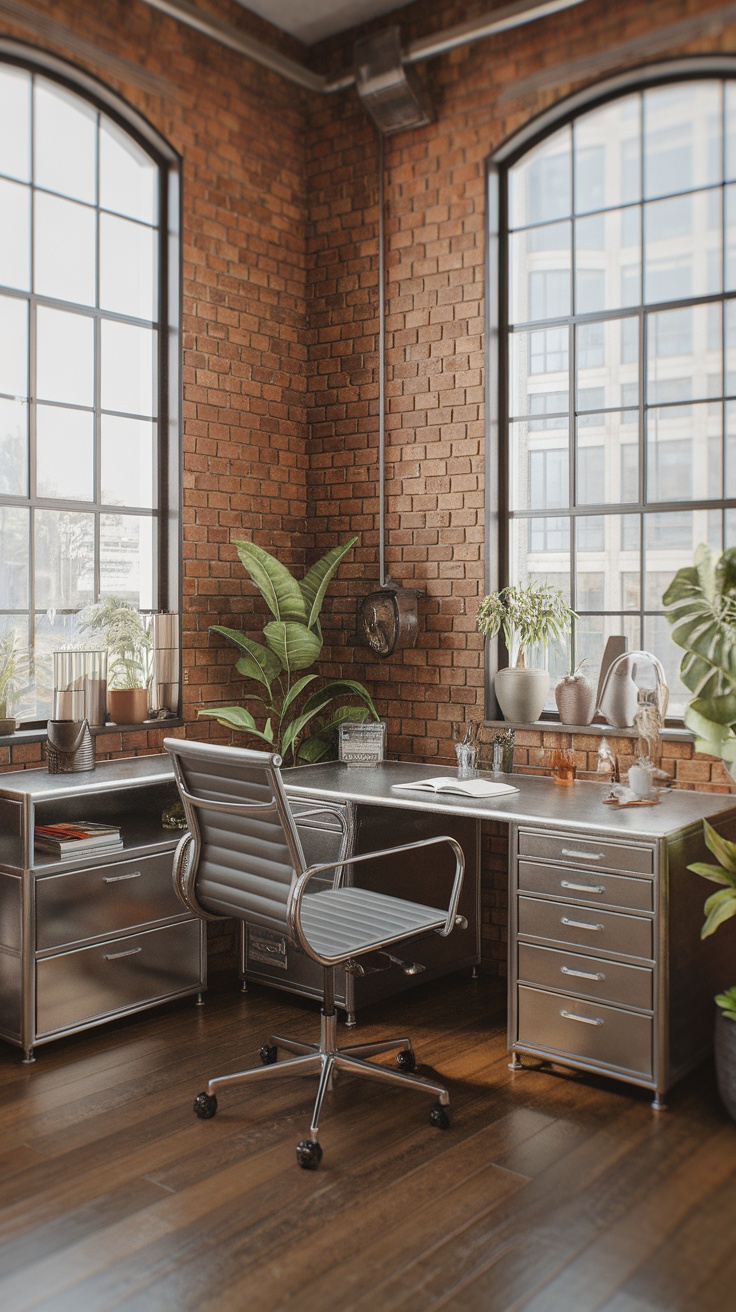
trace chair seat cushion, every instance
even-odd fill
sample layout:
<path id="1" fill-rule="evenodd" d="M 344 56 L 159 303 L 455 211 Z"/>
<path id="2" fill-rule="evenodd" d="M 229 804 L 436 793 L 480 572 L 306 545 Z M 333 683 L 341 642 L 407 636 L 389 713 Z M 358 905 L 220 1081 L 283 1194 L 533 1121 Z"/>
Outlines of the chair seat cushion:
<path id="1" fill-rule="evenodd" d="M 304 897 L 301 906 L 302 927 L 311 946 L 321 956 L 344 959 L 384 946 L 416 934 L 442 928 L 447 915 L 438 909 L 359 888 L 346 887 L 324 891 Z"/>

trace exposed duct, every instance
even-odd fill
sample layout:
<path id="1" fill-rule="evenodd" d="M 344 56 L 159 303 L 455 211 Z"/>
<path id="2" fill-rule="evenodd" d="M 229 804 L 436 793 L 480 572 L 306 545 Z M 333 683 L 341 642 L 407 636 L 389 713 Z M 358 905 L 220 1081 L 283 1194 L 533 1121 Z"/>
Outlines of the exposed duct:
<path id="1" fill-rule="evenodd" d="M 152 7 L 308 90 L 329 95 L 357 84 L 356 72 L 351 70 L 335 78 L 326 78 L 296 61 L 280 54 L 274 49 L 200 9 L 188 0 L 143 0 Z M 518 0 L 483 19 L 474 19 L 432 36 L 413 41 L 400 57 L 404 66 L 437 56 L 457 47 L 510 30 L 579 5 L 585 0 Z"/>
<path id="2" fill-rule="evenodd" d="M 413 69 L 403 65 L 399 29 L 393 25 L 379 33 L 356 41 L 354 49 L 356 88 L 361 100 L 382 136 L 429 124 L 433 117 L 429 101 Z"/>

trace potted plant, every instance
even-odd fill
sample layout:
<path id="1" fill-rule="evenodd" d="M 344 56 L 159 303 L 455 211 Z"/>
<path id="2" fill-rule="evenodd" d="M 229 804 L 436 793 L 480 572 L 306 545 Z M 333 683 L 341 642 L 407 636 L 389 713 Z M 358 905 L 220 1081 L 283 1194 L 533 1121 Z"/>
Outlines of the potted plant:
<path id="1" fill-rule="evenodd" d="M 510 585 L 498 592 L 486 595 L 477 611 L 476 624 L 481 633 L 492 638 L 502 633 L 513 665 L 498 671 L 495 678 L 496 697 L 506 720 L 513 723 L 530 723 L 539 719 L 549 694 L 550 678 L 546 668 L 526 667 L 526 654 L 529 648 L 558 641 L 569 631 L 574 613 L 566 603 L 561 592 L 550 585 L 531 581 L 524 585 Z"/>
<path id="2" fill-rule="evenodd" d="M 148 689 L 152 672 L 152 636 L 138 611 L 130 604 L 117 597 L 109 597 L 87 608 L 81 617 L 80 631 L 102 641 L 108 650 L 108 683 L 107 700 L 110 719 L 117 724 L 135 724 L 144 722 L 148 717 Z"/>
<path id="3" fill-rule="evenodd" d="M 9 734 L 15 731 L 16 724 L 14 716 L 9 715 L 9 704 L 12 696 L 17 690 L 18 663 L 16 649 L 16 636 L 14 630 L 0 640 L 0 734 Z"/>
<path id="4" fill-rule="evenodd" d="M 269 608 L 271 618 L 262 626 L 262 642 L 236 630 L 217 625 L 210 628 L 235 646 L 240 653 L 236 668 L 253 686 L 245 700 L 262 708 L 260 728 L 252 710 L 239 706 L 201 709 L 199 714 L 260 741 L 284 757 L 290 752 L 293 761 L 315 762 L 334 752 L 339 724 L 346 720 L 380 719 L 369 694 L 361 683 L 348 679 L 333 680 L 304 696 L 318 675 L 302 673 L 317 661 L 323 646 L 319 618 L 328 586 L 343 558 L 358 539 L 354 538 L 324 554 L 299 581 L 271 554 L 247 540 L 234 542 L 241 562 Z M 348 696 L 360 699 L 364 706 L 344 705 L 333 708 L 333 703 Z"/>
<path id="5" fill-rule="evenodd" d="M 680 678 L 692 695 L 684 714 L 684 724 L 695 732 L 695 751 L 720 757 L 732 778 L 736 779 L 736 547 L 715 555 L 706 544 L 696 550 L 694 565 L 679 570 L 662 598 L 675 643 L 686 651 L 680 666 Z M 718 863 L 695 862 L 688 869 L 720 886 L 706 901 L 701 938 L 705 939 L 727 920 L 736 915 L 736 843 L 726 840 L 705 820 L 704 841 Z M 730 1115 L 736 1120 L 736 986 L 727 986 L 715 998 L 717 1005 L 715 1040 L 716 1075 L 720 1096 Z"/>

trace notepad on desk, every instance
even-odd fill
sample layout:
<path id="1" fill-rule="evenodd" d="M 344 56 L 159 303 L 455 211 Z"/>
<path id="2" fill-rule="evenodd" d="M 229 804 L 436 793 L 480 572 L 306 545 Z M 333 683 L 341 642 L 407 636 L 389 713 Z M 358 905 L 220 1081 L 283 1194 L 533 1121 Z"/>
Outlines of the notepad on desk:
<path id="1" fill-rule="evenodd" d="M 447 793 L 477 799 L 518 793 L 518 788 L 504 782 L 496 782 L 481 778 L 462 780 L 452 777 L 432 777 L 432 778 L 401 784 L 393 784 L 391 788 L 426 791 L 433 793 Z"/>

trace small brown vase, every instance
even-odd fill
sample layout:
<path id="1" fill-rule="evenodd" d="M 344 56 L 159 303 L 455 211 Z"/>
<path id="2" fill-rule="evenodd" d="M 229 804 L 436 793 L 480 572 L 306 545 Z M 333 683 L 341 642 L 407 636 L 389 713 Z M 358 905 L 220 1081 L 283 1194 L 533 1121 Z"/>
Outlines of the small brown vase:
<path id="1" fill-rule="evenodd" d="M 596 690 L 582 675 L 576 674 L 564 677 L 555 687 L 555 698 L 562 724 L 586 726 L 591 723 L 596 709 Z"/>
<path id="2" fill-rule="evenodd" d="M 112 721 L 117 724 L 132 724 L 143 723 L 148 717 L 148 689 L 144 687 L 127 689 L 109 689 L 107 694 L 109 715 Z"/>

